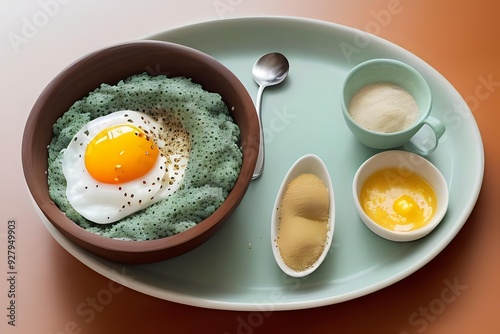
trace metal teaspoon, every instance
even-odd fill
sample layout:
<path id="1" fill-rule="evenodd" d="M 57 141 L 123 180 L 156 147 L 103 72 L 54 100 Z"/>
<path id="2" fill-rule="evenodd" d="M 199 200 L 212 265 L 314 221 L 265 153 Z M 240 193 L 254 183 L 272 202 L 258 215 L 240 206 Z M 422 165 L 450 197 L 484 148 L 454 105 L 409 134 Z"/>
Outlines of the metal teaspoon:
<path id="1" fill-rule="evenodd" d="M 260 125 L 260 142 L 258 156 L 252 179 L 254 180 L 261 176 L 263 170 L 264 160 L 264 139 L 262 122 L 261 118 L 262 112 L 262 95 L 265 87 L 279 84 L 285 79 L 288 74 L 289 68 L 289 63 L 286 57 L 279 53 L 274 52 L 263 55 L 254 64 L 252 72 L 254 81 L 259 85 L 257 96 L 256 105 L 258 118 Z"/>

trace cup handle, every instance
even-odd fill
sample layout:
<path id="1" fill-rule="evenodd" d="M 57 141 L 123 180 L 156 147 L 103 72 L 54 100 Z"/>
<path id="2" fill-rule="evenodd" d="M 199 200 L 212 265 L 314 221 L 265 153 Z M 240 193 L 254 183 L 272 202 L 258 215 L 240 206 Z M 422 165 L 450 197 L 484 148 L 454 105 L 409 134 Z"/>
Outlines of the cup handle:
<path id="1" fill-rule="evenodd" d="M 420 142 L 416 142 L 415 136 L 405 145 L 405 149 L 423 156 L 426 156 L 430 154 L 437 148 L 440 137 L 443 135 L 446 129 L 442 121 L 434 117 L 430 116 L 423 120 L 422 125 L 428 125 L 432 130 L 434 134 L 434 144 L 430 148 L 425 145 L 431 138 L 427 135 L 425 139 L 420 139 Z"/>

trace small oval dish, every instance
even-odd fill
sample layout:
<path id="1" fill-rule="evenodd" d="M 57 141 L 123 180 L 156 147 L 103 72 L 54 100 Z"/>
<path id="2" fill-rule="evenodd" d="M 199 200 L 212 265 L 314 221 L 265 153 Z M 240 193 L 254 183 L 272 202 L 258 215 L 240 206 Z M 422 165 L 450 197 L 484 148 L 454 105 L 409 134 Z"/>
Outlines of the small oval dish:
<path id="1" fill-rule="evenodd" d="M 288 171 L 279 189 L 273 209 L 271 224 L 271 239 L 274 258 L 283 272 L 292 277 L 303 277 L 312 273 L 321 265 L 328 253 L 333 237 L 335 221 L 335 205 L 333 188 L 329 173 L 323 161 L 317 156 L 313 154 L 308 154 L 297 160 Z M 290 221 L 290 215 L 286 216 L 287 224 L 284 228 L 290 230 L 290 222 L 295 223 L 292 233 L 284 234 L 280 231 L 282 220 L 281 206 L 286 204 L 289 209 L 293 202 L 294 214 Z M 295 184 L 295 198 L 287 201 L 284 197 L 291 197 L 287 193 L 291 182 L 300 178 L 308 177 L 308 179 L 299 183 L 299 190 Z M 290 252 L 290 246 L 281 252 L 279 237 L 286 238 L 294 251 Z M 300 268 L 291 268 L 282 257 L 287 257 L 289 264 L 292 257 L 294 264 L 299 264 Z M 313 218 L 320 215 L 322 218 Z M 321 240 L 317 237 L 319 233 Z M 322 224 L 327 226 L 319 226 Z M 312 196 L 307 193 L 310 192 Z"/>
<path id="2" fill-rule="evenodd" d="M 376 154 L 365 161 L 359 168 L 354 176 L 352 189 L 355 206 L 362 221 L 371 231 L 384 238 L 392 241 L 403 242 L 416 240 L 424 237 L 436 228 L 443 218 L 447 210 L 449 198 L 447 183 L 440 171 L 428 160 L 416 154 L 400 150 L 392 150 Z M 390 216 L 401 220 L 389 228 L 387 224 L 381 223 L 382 216 L 378 217 L 378 222 L 368 215 L 360 200 L 365 186 L 365 192 L 375 189 L 381 193 L 380 189 L 389 189 L 382 195 L 384 199 L 392 197 L 388 191 L 396 192 L 400 197 L 386 206 Z M 423 193 L 421 199 L 415 201 L 407 200 L 407 193 L 410 186 Z M 374 186 L 366 187 L 365 183 L 375 175 L 379 175 L 379 182 Z M 426 193 L 425 187 L 420 184 L 411 184 L 416 178 L 422 180 L 430 187 L 431 191 Z M 432 214 L 428 214 L 429 207 L 426 207 L 426 200 L 433 205 Z M 376 201 L 381 203 L 383 198 L 379 195 L 377 199 L 371 202 L 372 207 Z M 403 197 L 402 203 L 398 200 Z"/>

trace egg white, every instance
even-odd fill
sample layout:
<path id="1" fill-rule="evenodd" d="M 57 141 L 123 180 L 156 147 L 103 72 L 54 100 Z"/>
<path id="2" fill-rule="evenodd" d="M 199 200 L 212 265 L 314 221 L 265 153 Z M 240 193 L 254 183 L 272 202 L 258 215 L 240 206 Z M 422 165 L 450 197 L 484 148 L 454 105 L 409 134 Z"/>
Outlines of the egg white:
<path id="1" fill-rule="evenodd" d="M 170 162 L 174 157 L 168 157 L 165 151 L 166 147 L 162 131 L 167 128 L 167 124 L 162 124 L 162 117 L 157 122 L 151 117 L 141 112 L 126 110 L 112 113 L 92 120 L 80 129 L 63 153 L 62 166 L 64 175 L 66 179 L 66 195 L 73 208 L 85 218 L 95 223 L 102 224 L 112 223 L 166 198 L 178 189 L 184 176 L 183 170 L 187 164 L 187 157 L 176 157 L 177 164 L 183 167 L 174 173 Z M 154 167 L 145 175 L 138 179 L 120 184 L 108 184 L 97 181 L 90 175 L 85 166 L 85 151 L 87 146 L 98 133 L 107 128 L 123 124 L 131 124 L 146 130 L 161 151 Z"/>

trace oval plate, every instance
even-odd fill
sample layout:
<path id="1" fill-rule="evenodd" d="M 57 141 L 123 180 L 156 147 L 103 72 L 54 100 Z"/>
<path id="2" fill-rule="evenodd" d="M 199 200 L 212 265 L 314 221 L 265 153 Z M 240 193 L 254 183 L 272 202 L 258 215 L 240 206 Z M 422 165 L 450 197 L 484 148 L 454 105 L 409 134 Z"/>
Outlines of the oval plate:
<path id="1" fill-rule="evenodd" d="M 154 35 L 148 38 L 179 43 L 196 48 L 213 56 L 235 73 L 254 97 L 258 89 L 251 76 L 252 65 L 262 54 L 273 51 L 284 53 L 290 60 L 290 76 L 282 85 L 268 88 L 263 99 L 263 121 L 266 139 L 266 164 L 262 177 L 252 182 L 243 201 L 220 231 L 210 240 L 192 252 L 167 261 L 149 265 L 125 266 L 100 259 L 72 244 L 47 223 L 47 228 L 62 246 L 87 266 L 107 277 L 133 289 L 158 298 L 201 307 L 232 310 L 284 310 L 308 308 L 342 302 L 382 289 L 408 276 L 426 264 L 444 249 L 459 231 L 471 213 L 480 191 L 484 169 L 484 151 L 479 131 L 470 110 L 457 91 L 436 71 L 413 54 L 385 40 L 348 27 L 314 20 L 291 18 L 243 18 L 202 23 L 175 29 Z M 443 173 L 449 186 L 449 211 L 437 229 L 420 241 L 409 243 L 396 243 L 380 238 L 365 227 L 358 217 L 352 200 L 351 185 L 354 174 L 363 161 L 378 152 L 361 146 L 352 136 L 343 121 L 340 105 L 341 85 L 350 68 L 363 61 L 381 57 L 398 59 L 416 68 L 428 82 L 434 97 L 432 115 L 440 117 L 448 127 L 438 148 L 428 158 Z M 287 277 L 276 264 L 273 257 L 269 232 L 272 209 L 280 184 L 288 169 L 299 157 L 310 153 L 318 155 L 328 167 L 336 193 L 336 223 L 331 252 L 319 269 L 306 278 L 298 279 Z M 155 64 L 151 64 L 150 73 L 163 73 Z M 364 48 L 355 46 L 362 37 Z"/>

